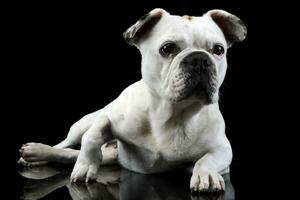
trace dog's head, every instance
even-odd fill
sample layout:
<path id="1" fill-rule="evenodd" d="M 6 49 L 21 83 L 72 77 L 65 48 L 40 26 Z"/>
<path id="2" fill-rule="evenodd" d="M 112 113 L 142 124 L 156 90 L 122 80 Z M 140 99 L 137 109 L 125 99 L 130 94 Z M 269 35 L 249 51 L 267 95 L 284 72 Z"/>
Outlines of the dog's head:
<path id="1" fill-rule="evenodd" d="M 227 67 L 226 53 L 228 48 L 235 42 L 239 42 L 245 39 L 247 30 L 243 22 L 237 17 L 223 10 L 212 10 L 200 17 L 170 15 L 169 13 L 162 9 L 154 9 L 139 20 L 126 31 L 124 33 L 124 38 L 128 43 L 137 47 L 140 51 L 142 55 L 142 76 L 144 81 L 155 94 L 174 103 L 178 103 L 187 100 L 204 100 L 205 103 L 213 103 L 217 101 L 219 88 L 224 79 Z"/>

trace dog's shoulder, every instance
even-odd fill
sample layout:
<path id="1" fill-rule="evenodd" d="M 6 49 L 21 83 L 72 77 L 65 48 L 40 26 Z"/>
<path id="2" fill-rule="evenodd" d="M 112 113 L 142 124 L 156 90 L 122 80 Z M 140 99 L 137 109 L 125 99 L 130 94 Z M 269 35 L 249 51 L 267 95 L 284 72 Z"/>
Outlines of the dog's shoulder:
<path id="1" fill-rule="evenodd" d="M 114 121 L 117 119 L 117 121 L 120 119 L 125 119 L 129 120 L 130 119 L 134 116 L 134 118 L 138 117 L 143 118 L 146 116 L 148 109 L 148 100 L 147 93 L 143 81 L 137 81 L 123 90 L 121 94 L 112 102 L 105 108 L 109 118 Z"/>
<path id="2" fill-rule="evenodd" d="M 146 111 L 148 106 L 149 94 L 147 91 L 145 84 L 142 80 L 141 80 L 132 84 L 123 90 L 122 92 L 116 100 L 116 103 L 118 107 L 122 106 L 123 107 L 130 107 L 130 109 L 135 110 L 137 109 L 141 111 Z"/>

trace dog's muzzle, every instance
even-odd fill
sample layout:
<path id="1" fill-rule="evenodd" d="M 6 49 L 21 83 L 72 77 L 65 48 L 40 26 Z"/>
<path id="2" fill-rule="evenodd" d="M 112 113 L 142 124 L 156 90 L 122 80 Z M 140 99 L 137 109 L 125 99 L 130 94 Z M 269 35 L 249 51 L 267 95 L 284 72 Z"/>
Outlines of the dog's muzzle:
<path id="1" fill-rule="evenodd" d="M 217 74 L 216 67 L 212 59 L 208 53 L 203 51 L 196 51 L 191 53 L 184 57 L 180 64 L 180 68 L 182 69 L 185 74 L 189 74 L 190 81 L 191 83 L 189 87 L 185 89 L 189 90 L 189 96 L 194 94 L 200 98 L 204 95 L 206 99 L 207 103 L 213 103 L 215 100 L 215 94 L 217 90 Z"/>

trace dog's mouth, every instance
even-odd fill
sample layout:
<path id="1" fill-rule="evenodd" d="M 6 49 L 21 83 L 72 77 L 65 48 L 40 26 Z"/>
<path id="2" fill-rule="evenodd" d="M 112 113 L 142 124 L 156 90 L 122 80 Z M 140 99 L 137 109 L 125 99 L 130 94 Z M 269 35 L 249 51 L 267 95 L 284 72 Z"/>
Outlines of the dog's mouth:
<path id="1" fill-rule="evenodd" d="M 203 83 L 199 82 L 193 89 L 191 89 L 190 93 L 184 98 L 183 99 L 183 100 L 190 97 L 194 96 L 197 98 L 195 99 L 203 100 L 205 104 L 211 104 L 215 102 L 215 98 L 214 98 L 216 91 L 216 89 L 211 87 L 212 88 L 209 88 L 205 85 Z"/>
<path id="2" fill-rule="evenodd" d="M 188 77 L 190 78 L 182 82 L 181 80 L 182 84 L 180 85 L 173 84 L 174 86 L 174 96 L 170 100 L 175 103 L 178 103 L 190 98 L 193 97 L 196 99 L 201 100 L 206 104 L 211 104 L 215 102 L 216 100 L 216 93 L 217 91 L 216 84 L 211 84 L 215 82 L 216 81 L 210 80 L 209 81 L 204 79 L 200 80 L 200 77 L 194 77 L 196 78 Z"/>
<path id="3" fill-rule="evenodd" d="M 214 103 L 217 100 L 218 80 L 216 65 L 212 59 L 207 52 L 201 51 L 195 51 L 185 55 L 173 60 L 173 64 L 174 68 L 169 69 L 174 69 L 170 74 L 167 79 L 168 91 L 169 95 L 168 96 L 171 101 L 175 103 L 178 103 L 185 100 L 198 100 L 208 104 Z"/>
<path id="4" fill-rule="evenodd" d="M 193 90 L 190 95 L 194 95 L 199 99 L 204 99 L 206 104 L 210 104 L 215 103 L 217 99 L 215 98 L 216 94 L 216 88 L 208 88 L 202 84 L 200 82 Z"/>

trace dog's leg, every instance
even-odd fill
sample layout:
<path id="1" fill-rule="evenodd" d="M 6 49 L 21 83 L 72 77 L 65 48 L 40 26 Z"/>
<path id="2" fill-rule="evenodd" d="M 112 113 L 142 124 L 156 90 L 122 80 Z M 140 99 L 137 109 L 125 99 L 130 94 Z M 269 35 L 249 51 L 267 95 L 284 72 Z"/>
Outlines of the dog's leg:
<path id="1" fill-rule="evenodd" d="M 99 166 L 102 160 L 102 152 L 98 150 L 102 145 L 112 137 L 112 135 L 109 129 L 110 127 L 110 122 L 107 116 L 103 113 L 99 113 L 99 114 L 93 124 L 86 133 L 85 132 L 82 138 L 81 149 L 71 175 L 71 181 L 75 182 L 78 180 L 84 180 L 87 182 L 91 180 L 95 180 L 97 178 L 97 174 Z"/>
<path id="2" fill-rule="evenodd" d="M 77 159 L 80 152 L 79 150 L 71 149 L 70 148 L 62 149 L 39 143 L 27 143 L 21 147 L 20 152 L 21 155 L 24 160 L 29 163 L 44 162 L 73 163 L 75 163 Z M 103 158 L 102 160 L 101 165 L 106 165 L 113 164 L 117 163 L 118 152 L 117 151 L 117 145 L 116 141 L 112 142 L 104 143 L 98 151 L 102 151 Z"/>
<path id="3" fill-rule="evenodd" d="M 81 140 L 83 135 L 91 126 L 95 120 L 95 119 L 100 111 L 100 110 L 89 114 L 85 116 L 74 124 L 71 127 L 67 136 L 63 141 L 53 147 L 60 148 L 66 148 L 73 147 L 81 143 Z"/>
<path id="4" fill-rule="evenodd" d="M 72 125 L 67 136 L 65 140 L 54 146 L 56 148 L 60 148 L 60 149 L 72 147 L 78 144 L 80 144 L 84 132 L 88 130 L 94 121 L 99 111 L 97 111 L 92 113 L 85 116 L 78 121 Z M 25 159 L 21 157 L 18 161 L 18 163 L 24 166 L 38 166 L 49 163 L 47 162 L 49 161 L 28 161 L 28 159 L 25 160 Z M 38 146 L 43 147 L 39 144 L 32 143 L 28 143 L 26 144 L 25 144 L 21 147 L 20 152 L 21 152 L 25 151 L 21 149 L 24 147 L 29 145 L 27 144 L 33 144 L 28 146 L 36 146 L 38 148 L 33 148 L 30 150 L 34 151 L 39 149 Z M 37 159 L 41 160 L 39 155 Z M 43 156 L 47 158 L 48 155 Z M 41 155 L 41 152 L 37 154 Z M 41 151 L 44 152 L 46 151 Z"/>
<path id="5" fill-rule="evenodd" d="M 79 150 L 71 149 L 70 148 L 62 149 L 39 143 L 28 143 L 23 145 L 20 149 L 20 154 L 23 159 L 28 163 L 35 163 L 39 162 L 46 163 L 50 162 L 69 163 L 74 163 L 79 153 Z"/>
<path id="6" fill-rule="evenodd" d="M 48 161 L 33 162 L 29 162 L 25 161 L 21 156 L 17 162 L 18 164 L 28 167 L 39 166 L 44 165 L 48 163 Z"/>
<path id="7" fill-rule="evenodd" d="M 190 184 L 190 188 L 195 191 L 218 191 L 225 190 L 225 185 L 223 177 L 221 175 L 222 172 L 225 173 L 229 166 L 232 158 L 232 152 L 230 146 L 215 148 L 207 153 L 200 159 L 196 162 L 193 169 L 193 173 Z"/>

